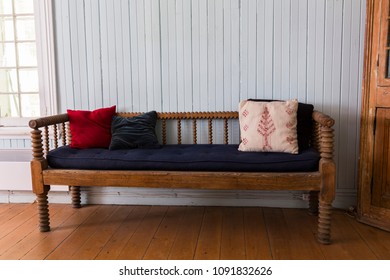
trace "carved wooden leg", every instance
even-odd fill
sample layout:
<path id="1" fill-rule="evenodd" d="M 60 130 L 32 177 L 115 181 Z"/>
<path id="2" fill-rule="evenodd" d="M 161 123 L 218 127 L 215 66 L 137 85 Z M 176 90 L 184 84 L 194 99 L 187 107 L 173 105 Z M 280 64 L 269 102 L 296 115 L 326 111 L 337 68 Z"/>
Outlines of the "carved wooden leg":
<path id="1" fill-rule="evenodd" d="M 333 161 L 325 159 L 320 159 L 320 171 L 322 175 L 322 180 L 320 188 L 319 201 L 319 211 L 318 230 L 318 234 L 317 238 L 320 243 L 327 244 L 331 244 L 331 219 L 332 203 L 335 199 L 336 171 L 335 165 Z"/>
<path id="2" fill-rule="evenodd" d="M 71 197 L 72 199 L 72 204 L 73 208 L 81 208 L 81 202 L 80 187 L 78 186 L 70 186 Z"/>
<path id="3" fill-rule="evenodd" d="M 39 228 L 40 232 L 45 232 L 50 231 L 50 221 L 48 205 L 48 190 L 41 194 L 37 194 L 38 211 L 39 219 Z"/>
<path id="4" fill-rule="evenodd" d="M 313 215 L 317 215 L 318 213 L 319 202 L 318 200 L 319 192 L 317 191 L 310 191 L 309 196 L 309 208 L 308 210 L 309 214 Z"/>
<path id="5" fill-rule="evenodd" d="M 318 230 L 318 234 L 317 238 L 320 243 L 325 244 L 330 244 L 331 242 L 331 216 L 332 206 L 331 204 L 320 201 L 319 205 L 319 209 Z"/>

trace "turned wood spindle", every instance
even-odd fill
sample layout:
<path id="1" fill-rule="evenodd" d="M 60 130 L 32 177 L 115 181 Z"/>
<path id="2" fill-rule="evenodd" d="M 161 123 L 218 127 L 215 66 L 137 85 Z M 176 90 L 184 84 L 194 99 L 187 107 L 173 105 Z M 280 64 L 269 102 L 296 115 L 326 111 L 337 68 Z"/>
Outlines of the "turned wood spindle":
<path id="1" fill-rule="evenodd" d="M 58 132 L 57 125 L 53 125 L 53 129 L 54 143 L 54 148 L 58 148 Z"/>
<path id="2" fill-rule="evenodd" d="M 70 129 L 70 124 L 68 121 L 66 124 L 66 128 L 64 136 L 64 141 L 65 139 L 65 135 L 66 135 L 66 138 L 67 142 L 65 142 L 65 146 L 66 144 L 66 143 L 70 145 L 72 141 L 72 135 Z"/>
<path id="3" fill-rule="evenodd" d="M 71 197 L 72 203 L 72 207 L 75 208 L 81 208 L 81 196 L 80 187 L 78 186 L 70 186 Z"/>
<path id="4" fill-rule="evenodd" d="M 321 141 L 320 143 L 321 147 L 320 149 L 321 157 L 327 160 L 332 160 L 333 158 L 333 154 L 334 146 L 333 148 L 334 137 L 333 133 L 334 129 L 329 127 L 321 126 Z"/>
<path id="5" fill-rule="evenodd" d="M 45 154 L 47 155 L 50 149 L 49 136 L 49 130 L 48 126 L 45 126 L 44 129 L 44 137 L 43 135 L 44 141 L 44 146 Z"/>
<path id="6" fill-rule="evenodd" d="M 319 211 L 318 230 L 318 234 L 317 238 L 319 242 L 325 244 L 329 244 L 330 242 L 331 230 L 331 216 L 332 208 L 331 204 L 322 202 L 320 200 L 319 207 Z"/>
<path id="7" fill-rule="evenodd" d="M 181 144 L 182 143 L 181 128 L 181 120 L 179 119 L 177 119 L 177 144 Z"/>
<path id="8" fill-rule="evenodd" d="M 61 129 L 62 141 L 62 145 L 65 146 L 66 144 L 66 140 L 67 136 L 66 131 L 66 127 L 65 123 L 61 123 Z"/>
<path id="9" fill-rule="evenodd" d="M 197 144 L 197 120 L 195 119 L 192 120 L 193 128 L 193 143 L 196 144 Z"/>
<path id="10" fill-rule="evenodd" d="M 41 194 L 37 194 L 37 204 L 38 208 L 39 224 L 39 229 L 41 232 L 45 232 L 50 231 L 50 221 L 49 214 L 48 201 L 48 197 L 47 192 L 45 192 Z"/>
<path id="11" fill-rule="evenodd" d="M 167 142 L 167 124 L 166 119 L 163 119 L 162 122 L 162 140 L 164 146 Z"/>
<path id="12" fill-rule="evenodd" d="M 210 118 L 208 118 L 208 142 L 209 144 L 213 144 L 213 126 L 212 119 Z"/>
<path id="13" fill-rule="evenodd" d="M 229 143 L 228 134 L 228 120 L 226 117 L 224 120 L 224 144 L 228 144 Z"/>
<path id="14" fill-rule="evenodd" d="M 34 160 L 39 160 L 43 159 L 44 152 L 43 154 L 42 134 L 41 131 L 38 129 L 34 129 L 31 133 L 32 148 L 32 152 Z"/>

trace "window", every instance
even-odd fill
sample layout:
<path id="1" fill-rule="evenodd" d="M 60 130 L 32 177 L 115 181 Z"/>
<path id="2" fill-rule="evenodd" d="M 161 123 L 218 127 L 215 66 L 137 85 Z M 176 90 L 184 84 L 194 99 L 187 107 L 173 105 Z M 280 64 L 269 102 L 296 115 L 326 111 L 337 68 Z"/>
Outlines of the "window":
<path id="1" fill-rule="evenodd" d="M 55 74 L 55 64 L 52 9 L 52 0 L 0 0 L 0 129 L 0 138 L 9 134 L 4 127 L 26 127 L 31 118 L 57 113 L 57 108 Z"/>
<path id="2" fill-rule="evenodd" d="M 40 115 L 39 84 L 37 61 L 36 39 L 34 13 L 34 2 L 31 0 L 1 0 L 0 3 L 0 117 L 4 118 L 15 117 L 35 117 Z"/>

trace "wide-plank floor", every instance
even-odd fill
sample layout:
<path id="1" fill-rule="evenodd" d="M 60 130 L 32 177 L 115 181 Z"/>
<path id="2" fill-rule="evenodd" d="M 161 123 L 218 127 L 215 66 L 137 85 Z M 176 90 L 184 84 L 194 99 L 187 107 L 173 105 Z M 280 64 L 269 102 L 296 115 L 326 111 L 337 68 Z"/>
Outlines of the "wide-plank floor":
<path id="1" fill-rule="evenodd" d="M 305 209 L 291 209 L 248 207 L 153 206 L 95 205 L 84 206 L 80 209 L 73 209 L 69 204 L 50 204 L 51 222 L 52 231 L 45 233 L 39 232 L 36 204 L 0 204 L 0 259 L 15 260 L 21 259 L 34 260 L 103 259 L 107 260 L 122 259 L 142 260 L 151 259 L 158 260 L 175 259 L 222 260 L 235 259 L 316 260 L 333 259 L 338 260 L 345 259 L 349 260 L 390 259 L 390 233 L 358 222 L 342 210 L 335 210 L 332 219 L 333 244 L 329 245 L 321 245 L 316 240 L 317 217 L 309 215 Z"/>

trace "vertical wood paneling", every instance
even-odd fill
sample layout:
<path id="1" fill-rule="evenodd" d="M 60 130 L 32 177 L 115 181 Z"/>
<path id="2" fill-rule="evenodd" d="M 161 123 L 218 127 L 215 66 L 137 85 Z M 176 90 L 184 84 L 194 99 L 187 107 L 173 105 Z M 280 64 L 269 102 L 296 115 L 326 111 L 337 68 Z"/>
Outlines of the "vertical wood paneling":
<path id="1" fill-rule="evenodd" d="M 129 15 L 128 19 L 129 31 L 129 43 L 128 48 L 129 46 L 130 57 L 128 62 L 131 68 L 131 85 L 132 83 L 131 92 L 131 102 L 130 100 L 131 107 L 129 110 L 135 111 L 139 111 L 140 107 L 139 102 L 141 94 L 146 94 L 140 91 L 140 84 L 141 82 L 139 77 L 140 75 L 139 71 L 138 66 L 140 59 L 138 51 L 138 44 L 136 39 L 138 34 L 137 21 L 137 12 L 136 14 L 137 8 L 137 1 L 129 1 Z"/>
<path id="2" fill-rule="evenodd" d="M 266 26 L 266 15 L 268 11 L 265 10 L 265 1 L 257 1 L 257 11 L 256 32 L 256 43 L 257 49 L 256 58 L 251 58 L 256 61 L 256 98 L 265 98 L 266 94 L 265 71 L 266 71 L 265 58 L 265 53 L 266 39 L 265 34 Z M 241 62 L 240 69 L 241 82 L 243 82 L 247 72 L 246 65 Z M 240 93 L 241 91 L 240 99 L 244 99 L 247 98 L 245 89 L 246 87 L 246 83 L 240 84 Z M 240 49 L 240 57 L 246 57 L 245 53 L 245 49 Z M 240 34 L 240 38 L 245 38 L 245 28 Z M 269 68 L 267 71 L 272 73 L 273 69 Z M 241 18 L 240 21 L 243 23 L 240 25 L 244 26 L 244 22 Z"/>
<path id="3" fill-rule="evenodd" d="M 145 28 L 145 10 L 144 1 L 134 1 L 136 4 L 136 17 L 137 21 L 135 27 L 136 25 L 136 32 L 137 36 L 133 38 L 138 44 L 137 49 L 138 47 L 138 62 L 139 84 L 139 93 L 135 95 L 139 97 L 139 105 L 137 111 L 146 111 L 148 102 L 147 80 L 146 65 L 147 60 L 146 59 L 146 44 L 145 39 L 146 35 Z"/>
<path id="4" fill-rule="evenodd" d="M 177 77 L 178 72 L 177 55 L 177 41 L 176 10 L 176 0 L 166 0 L 167 4 L 166 7 L 167 11 L 166 15 L 167 19 L 162 21 L 167 21 L 167 32 L 168 36 L 166 38 L 162 38 L 163 42 L 165 42 L 165 46 L 168 50 L 167 51 L 168 59 L 167 57 L 168 65 L 168 81 L 169 87 L 167 92 L 163 92 L 163 96 L 170 96 L 166 103 L 164 110 L 169 111 L 178 111 L 178 100 Z M 163 103 L 164 105 L 164 98 Z"/>
<path id="5" fill-rule="evenodd" d="M 116 104 L 119 110 L 138 111 L 152 110 L 167 111 L 236 110 L 240 100 L 247 98 L 269 98 L 278 99 L 297 98 L 302 102 L 308 102 L 336 119 L 336 154 L 338 173 L 338 190 L 356 191 L 356 183 L 360 106 L 360 95 L 363 55 L 365 0 L 182 0 L 119 0 L 54 0 L 54 10 L 56 45 L 59 111 L 63 112 L 68 108 L 89 109 Z M 1 139 L 0 148 L 29 147 L 29 143 Z M 231 133 L 231 138 L 238 139 L 238 126 Z M 207 141 L 206 135 L 200 135 L 200 141 Z"/>
<path id="6" fill-rule="evenodd" d="M 177 64 L 176 62 L 177 68 L 177 95 L 178 111 L 184 111 L 186 103 L 185 92 L 184 88 L 185 86 L 185 77 L 184 79 L 185 74 L 184 69 L 185 65 L 184 48 L 184 27 L 183 20 L 184 16 L 183 11 L 184 1 L 178 1 L 175 3 L 176 7 L 176 30 L 177 52 Z"/>
<path id="7" fill-rule="evenodd" d="M 229 76 L 225 75 L 225 79 L 229 81 L 231 85 L 231 96 L 229 96 L 229 90 L 226 94 L 228 99 L 231 99 L 231 107 L 226 106 L 226 110 L 232 109 L 233 110 L 237 110 L 240 99 L 240 86 L 241 82 L 240 75 L 240 0 L 231 0 L 231 11 L 230 16 L 231 20 L 230 23 L 230 32 L 231 38 L 230 42 L 231 48 L 231 57 L 230 55 L 231 63 L 231 75 Z"/>
<path id="8" fill-rule="evenodd" d="M 87 72 L 88 70 L 87 79 L 85 82 L 87 87 L 87 92 L 83 93 L 88 97 L 88 101 L 89 107 L 94 108 L 99 108 L 103 106 L 102 102 L 102 98 L 103 100 L 101 85 L 102 87 L 101 63 L 100 52 L 101 48 L 100 35 L 100 30 L 95 27 L 100 25 L 100 21 L 99 14 L 99 2 L 92 0 L 85 0 L 85 34 L 86 54 Z"/>
<path id="9" fill-rule="evenodd" d="M 31 140 L 28 138 L 24 138 L 26 139 L 0 139 L 0 149 L 17 149 L 15 150 L 22 149 L 30 149 L 31 147 Z"/>
<path id="10" fill-rule="evenodd" d="M 308 17 L 307 40 L 307 78 L 306 82 L 307 88 L 307 102 L 314 104 L 315 102 L 315 88 L 316 84 L 315 80 L 316 74 L 316 50 L 317 52 L 316 43 L 316 39 L 318 20 L 316 17 L 316 13 L 317 1 L 308 1 L 308 12 Z"/>
<path id="11" fill-rule="evenodd" d="M 99 6 L 100 16 L 100 25 L 99 25 L 101 33 L 101 62 L 102 84 L 102 90 L 101 94 L 102 98 L 103 106 L 107 106 L 110 102 L 110 99 L 112 87 L 111 84 L 115 83 L 115 81 L 110 81 L 110 75 L 111 65 L 110 61 L 115 58 L 115 49 L 111 47 L 114 46 L 113 36 L 112 31 L 114 24 L 112 14 L 113 7 L 112 5 L 113 1 L 104 0 L 99 1 L 100 7 Z"/>
<path id="12" fill-rule="evenodd" d="M 57 57 L 62 59 L 57 59 L 58 71 L 57 76 L 58 80 L 60 108 L 75 108 L 74 97 L 73 80 L 72 69 L 71 71 L 72 61 L 71 43 L 70 34 L 70 28 L 69 26 L 70 22 L 69 5 L 68 1 L 60 1 L 54 4 L 55 8 L 54 20 L 56 21 L 55 33 L 56 37 L 57 49 Z"/>
<path id="13" fill-rule="evenodd" d="M 301 57 L 299 55 L 299 46 L 300 48 L 299 35 L 300 31 L 299 24 L 301 14 L 300 5 L 300 0 L 292 0 L 290 8 L 290 50 L 289 77 L 290 75 L 289 84 L 289 93 L 288 98 L 291 96 L 296 96 L 297 98 L 300 93 L 298 89 L 299 85 L 299 66 Z M 284 97 L 287 93 L 283 93 Z"/>
<path id="14" fill-rule="evenodd" d="M 207 0 L 199 0 L 199 23 L 200 27 L 199 38 L 199 47 L 200 75 L 200 92 L 199 94 L 200 106 L 198 110 L 208 110 L 208 83 L 207 85 L 208 77 L 208 63 L 209 57 L 208 50 L 207 45 L 208 47 L 208 19 Z"/>
<path id="15" fill-rule="evenodd" d="M 192 78 L 192 46 L 192 4 L 192 0 L 183 0 L 183 15 L 182 19 L 183 31 L 183 45 L 184 67 L 183 66 L 184 73 L 184 77 L 183 75 L 184 81 L 184 111 L 192 111 L 193 107 Z"/>
<path id="16" fill-rule="evenodd" d="M 191 32 L 192 30 L 191 39 L 191 43 L 192 57 L 191 55 L 192 63 L 192 101 L 193 105 L 192 107 L 194 111 L 200 111 L 201 106 L 200 97 L 200 91 L 201 93 L 200 84 L 200 23 L 199 19 L 200 15 L 199 1 L 192 1 L 191 6 L 191 11 L 192 15 L 191 20 Z"/>
<path id="17" fill-rule="evenodd" d="M 223 57 L 223 93 L 224 91 L 223 100 L 223 107 L 227 109 L 231 110 L 232 106 L 232 90 L 233 92 L 232 84 L 232 80 L 228 78 L 232 76 L 232 17 L 233 5 L 232 1 L 224 1 L 223 4 L 223 50 L 224 48 Z"/>
<path id="18" fill-rule="evenodd" d="M 256 0 L 248 1 L 248 19 L 247 26 L 243 25 L 243 28 L 247 28 L 248 39 L 247 46 L 244 46 L 245 42 L 242 42 L 242 47 L 247 49 L 247 97 L 256 96 L 256 88 L 257 84 L 256 75 L 256 60 L 258 47 L 257 48 L 256 33 L 256 22 L 258 18 L 257 12 L 257 5 Z"/>
<path id="19" fill-rule="evenodd" d="M 215 110 L 216 100 L 215 102 L 216 96 L 215 97 L 216 85 L 216 1 L 207 1 L 207 45 L 207 89 L 207 110 Z"/>
<path id="20" fill-rule="evenodd" d="M 216 63 L 215 69 L 216 73 L 215 74 L 215 78 L 216 88 L 214 93 L 215 105 L 214 110 L 220 111 L 224 111 L 224 104 L 222 96 L 226 95 L 225 94 L 224 87 L 224 51 L 225 53 L 224 42 L 224 0 L 217 0 L 215 3 L 215 43 L 216 41 L 215 50 L 215 65 Z"/>
<path id="21" fill-rule="evenodd" d="M 306 70 L 307 64 L 307 34 L 308 24 L 307 26 L 308 18 L 308 0 L 299 0 L 298 7 L 298 14 L 296 15 L 298 18 L 298 46 L 297 55 L 298 59 L 297 64 L 298 64 L 297 69 L 297 74 L 298 72 L 297 79 L 298 83 L 297 88 L 297 92 L 290 92 L 289 98 L 297 98 L 303 102 L 307 102 L 307 68 Z"/>
<path id="22" fill-rule="evenodd" d="M 356 187 L 357 167 L 349 165 L 352 162 L 357 162 L 357 156 L 359 133 L 359 117 L 360 107 L 359 98 L 350 93 L 359 92 L 361 83 L 361 60 L 357 59 L 360 55 L 363 48 L 359 42 L 363 39 L 363 34 L 361 30 L 363 24 L 356 24 L 361 16 L 362 3 L 351 0 L 344 1 L 343 40 L 343 45 L 342 52 L 349 55 L 343 55 L 342 62 L 342 67 L 340 101 L 340 132 L 343 131 L 346 133 L 340 133 L 338 147 L 346 147 L 343 156 L 339 158 L 338 174 L 346 174 L 346 176 L 340 176 L 339 181 L 340 188 L 350 189 Z"/>
<path id="23" fill-rule="evenodd" d="M 281 74 L 280 78 L 274 77 L 274 84 L 280 84 L 280 92 L 274 91 L 273 99 L 283 99 L 287 96 L 290 96 L 290 82 L 288 84 L 282 81 L 290 81 L 290 71 L 291 50 L 290 44 L 291 36 L 290 32 L 291 28 L 291 0 L 287 1 L 281 0 L 281 49 L 280 68 Z M 279 27 L 279 24 L 274 25 Z"/>
<path id="24" fill-rule="evenodd" d="M 274 22 L 278 22 L 282 23 L 274 26 L 274 60 L 273 64 L 274 68 L 273 70 L 274 74 L 273 86 L 274 90 L 273 98 L 278 99 L 282 99 L 283 69 L 288 69 L 288 65 L 283 58 L 283 50 L 285 50 L 284 39 L 289 38 L 283 36 L 287 35 L 282 32 L 285 26 L 285 22 L 288 22 L 289 14 L 285 20 L 283 20 L 283 16 L 286 16 L 285 10 L 289 10 L 289 1 L 284 1 L 283 5 L 281 0 L 275 0 L 274 3 Z M 289 51 L 289 49 L 286 50 Z"/>
<path id="25" fill-rule="evenodd" d="M 316 0 L 315 14 L 316 28 L 315 43 L 316 41 L 315 48 L 315 68 L 313 69 L 315 72 L 315 79 L 314 94 L 315 96 L 313 104 L 315 104 L 318 110 L 323 110 L 324 105 L 323 102 L 323 96 L 326 94 L 330 94 L 324 91 L 324 72 L 325 47 L 326 49 L 325 42 L 325 3 L 327 2 L 320 0 Z"/>
<path id="26" fill-rule="evenodd" d="M 335 129 L 335 136 L 338 140 L 340 136 L 340 101 L 341 91 L 340 93 L 341 85 L 341 73 L 342 53 L 341 53 L 343 41 L 342 40 L 342 29 L 343 23 L 342 19 L 343 5 L 343 1 L 326 1 L 326 22 L 327 24 L 325 28 L 325 57 L 324 68 L 325 66 L 324 83 L 323 110 L 328 112 L 336 120 Z M 336 152 L 335 157 L 337 163 L 340 155 L 340 154 Z M 336 141 L 336 149 L 339 149 Z"/>
<path id="27" fill-rule="evenodd" d="M 274 26 L 280 23 L 275 23 L 273 14 L 275 10 L 273 1 L 264 0 L 264 16 L 265 20 L 264 25 L 264 37 L 257 38 L 265 42 L 264 49 L 259 51 L 263 51 L 264 61 L 264 72 L 263 81 L 256 81 L 264 84 L 264 91 L 263 98 L 273 99 L 273 82 L 274 78 L 273 74 L 274 64 L 273 66 L 274 56 L 274 44 L 273 40 Z"/>
<path id="28" fill-rule="evenodd" d="M 169 53 L 169 46 L 168 44 L 169 40 L 168 17 L 168 0 L 160 0 L 160 21 L 161 43 L 161 66 L 162 86 L 161 91 L 164 98 L 162 102 L 162 111 L 169 111 L 170 97 L 171 99 L 170 89 L 170 85 L 169 80 L 170 82 Z"/>
<path id="29" fill-rule="evenodd" d="M 84 1 L 71 0 L 69 3 L 69 11 L 70 15 L 75 15 L 73 20 L 69 22 L 70 28 L 70 38 L 72 58 L 71 71 L 73 79 L 73 97 L 76 109 L 77 108 L 89 107 L 88 100 L 88 89 L 86 81 L 87 81 L 87 67 L 85 58 L 87 53 L 85 37 L 85 32 Z"/>
<path id="30" fill-rule="evenodd" d="M 121 2 L 114 6 L 113 11 L 114 19 L 114 23 L 113 25 L 115 30 L 111 31 L 114 33 L 115 39 L 114 43 L 115 49 L 115 62 L 112 75 L 110 79 L 114 79 L 116 85 L 113 91 L 111 91 L 110 97 L 110 101 L 113 104 L 117 104 L 118 108 L 117 107 L 118 111 L 123 111 L 124 107 L 124 103 L 125 89 L 123 81 L 126 79 L 124 75 L 124 66 L 125 62 L 123 58 L 125 49 L 124 50 L 125 44 L 124 40 L 127 38 L 123 36 L 123 30 L 124 26 L 129 26 L 122 24 L 124 20 L 122 17 L 123 16 L 121 11 L 126 9 L 127 6 L 126 3 Z"/>

